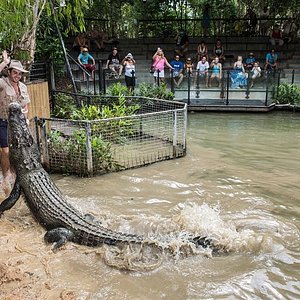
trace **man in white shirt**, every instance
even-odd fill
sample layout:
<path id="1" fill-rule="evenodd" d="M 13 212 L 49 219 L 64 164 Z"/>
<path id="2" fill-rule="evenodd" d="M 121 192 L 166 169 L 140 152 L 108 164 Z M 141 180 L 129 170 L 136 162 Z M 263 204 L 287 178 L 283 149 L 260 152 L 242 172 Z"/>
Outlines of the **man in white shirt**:
<path id="1" fill-rule="evenodd" d="M 209 75 L 208 77 L 209 62 L 208 64 L 206 56 L 201 57 L 203 58 L 197 63 L 196 71 L 197 69 L 197 74 L 199 77 L 200 78 L 205 78 L 205 82 L 207 88 L 208 86 L 208 81 Z"/>

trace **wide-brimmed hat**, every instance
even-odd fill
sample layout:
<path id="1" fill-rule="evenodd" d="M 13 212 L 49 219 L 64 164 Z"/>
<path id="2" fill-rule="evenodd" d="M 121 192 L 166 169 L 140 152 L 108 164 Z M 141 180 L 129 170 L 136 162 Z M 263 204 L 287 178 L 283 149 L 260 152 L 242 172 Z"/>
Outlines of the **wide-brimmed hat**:
<path id="1" fill-rule="evenodd" d="M 7 68 L 5 69 L 7 70 L 11 69 L 15 69 L 22 72 L 22 73 L 26 73 L 30 72 L 26 70 L 23 68 L 23 66 L 20 61 L 16 60 L 11 60 L 11 61 Z"/>

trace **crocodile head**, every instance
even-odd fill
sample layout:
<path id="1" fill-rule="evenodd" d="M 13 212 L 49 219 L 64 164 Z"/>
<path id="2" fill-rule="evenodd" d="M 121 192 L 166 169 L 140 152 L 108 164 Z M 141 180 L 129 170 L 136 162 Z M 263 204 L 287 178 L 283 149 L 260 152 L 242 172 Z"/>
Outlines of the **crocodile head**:
<path id="1" fill-rule="evenodd" d="M 8 141 L 10 152 L 10 161 L 13 166 L 17 169 L 26 168 L 27 170 L 32 168 L 32 162 L 36 159 L 37 155 L 37 148 L 27 124 L 25 115 L 22 112 L 22 107 L 17 103 L 14 102 L 9 105 L 8 128 Z"/>

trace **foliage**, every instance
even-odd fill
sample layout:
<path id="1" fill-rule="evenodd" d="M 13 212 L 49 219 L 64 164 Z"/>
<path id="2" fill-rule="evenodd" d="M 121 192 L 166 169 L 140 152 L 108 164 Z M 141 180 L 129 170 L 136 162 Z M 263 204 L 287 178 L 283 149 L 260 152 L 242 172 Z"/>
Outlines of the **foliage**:
<path id="1" fill-rule="evenodd" d="M 174 98 L 174 93 L 173 93 L 169 90 L 167 88 L 166 84 L 163 83 L 158 86 L 153 86 L 152 84 L 146 83 L 141 83 L 139 87 L 140 87 L 140 96 L 148 97 L 153 98 L 168 100 L 173 100 Z"/>
<path id="2" fill-rule="evenodd" d="M 74 131 L 72 135 L 67 137 L 63 136 L 61 132 L 54 130 L 49 133 L 48 140 L 48 144 L 50 152 L 50 158 L 59 155 L 64 157 L 64 173 L 78 173 L 81 175 L 86 175 L 87 169 L 86 163 L 87 157 L 87 138 L 85 130 Z M 112 153 L 111 145 L 109 142 L 105 142 L 101 137 L 101 135 L 91 136 L 90 142 L 92 151 L 93 169 L 95 173 L 120 170 L 120 166 L 114 159 Z"/>
<path id="3" fill-rule="evenodd" d="M 276 95 L 275 94 L 274 102 L 278 104 L 291 104 L 300 105 L 300 86 L 296 84 L 293 84 L 283 83 L 279 85 Z"/>
<path id="4" fill-rule="evenodd" d="M 106 94 L 110 96 L 131 95 L 132 95 L 132 92 L 129 91 L 126 86 L 122 85 L 119 81 L 118 83 L 115 83 L 108 88 Z"/>
<path id="5" fill-rule="evenodd" d="M 72 113 L 75 111 L 76 111 L 77 107 L 75 103 L 73 98 L 71 96 L 64 93 L 59 93 L 54 96 L 55 100 L 55 106 L 53 112 L 51 113 L 52 117 L 67 119 L 71 118 Z"/>
<path id="6" fill-rule="evenodd" d="M 41 17 L 45 18 L 49 16 L 56 19 L 59 24 L 63 25 L 64 32 L 80 30 L 84 30 L 83 11 L 88 5 L 89 0 L 75 1 L 66 1 L 66 7 L 59 7 L 60 0 L 0 0 L 0 7 L 1 18 L 0 27 L 0 41 L 2 47 L 11 50 L 14 58 L 29 61 L 29 65 L 33 60 L 36 47 L 36 31 Z M 45 10 L 48 14 L 42 14 Z"/>

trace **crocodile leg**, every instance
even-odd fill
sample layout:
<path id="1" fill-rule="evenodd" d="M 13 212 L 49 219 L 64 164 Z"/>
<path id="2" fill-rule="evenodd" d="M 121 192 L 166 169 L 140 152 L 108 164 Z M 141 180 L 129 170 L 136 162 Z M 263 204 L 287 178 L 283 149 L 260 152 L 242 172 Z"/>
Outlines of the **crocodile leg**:
<path id="1" fill-rule="evenodd" d="M 17 177 L 13 188 L 10 194 L 0 205 L 0 216 L 2 215 L 4 211 L 11 209 L 15 204 L 19 198 L 22 190 L 18 179 Z"/>
<path id="2" fill-rule="evenodd" d="M 73 239 L 74 235 L 74 234 L 72 231 L 65 228 L 60 227 L 58 228 L 52 229 L 46 232 L 46 233 L 44 237 L 45 241 L 49 243 L 54 243 L 52 249 L 54 252 L 64 245 L 67 241 L 71 241 Z"/>

